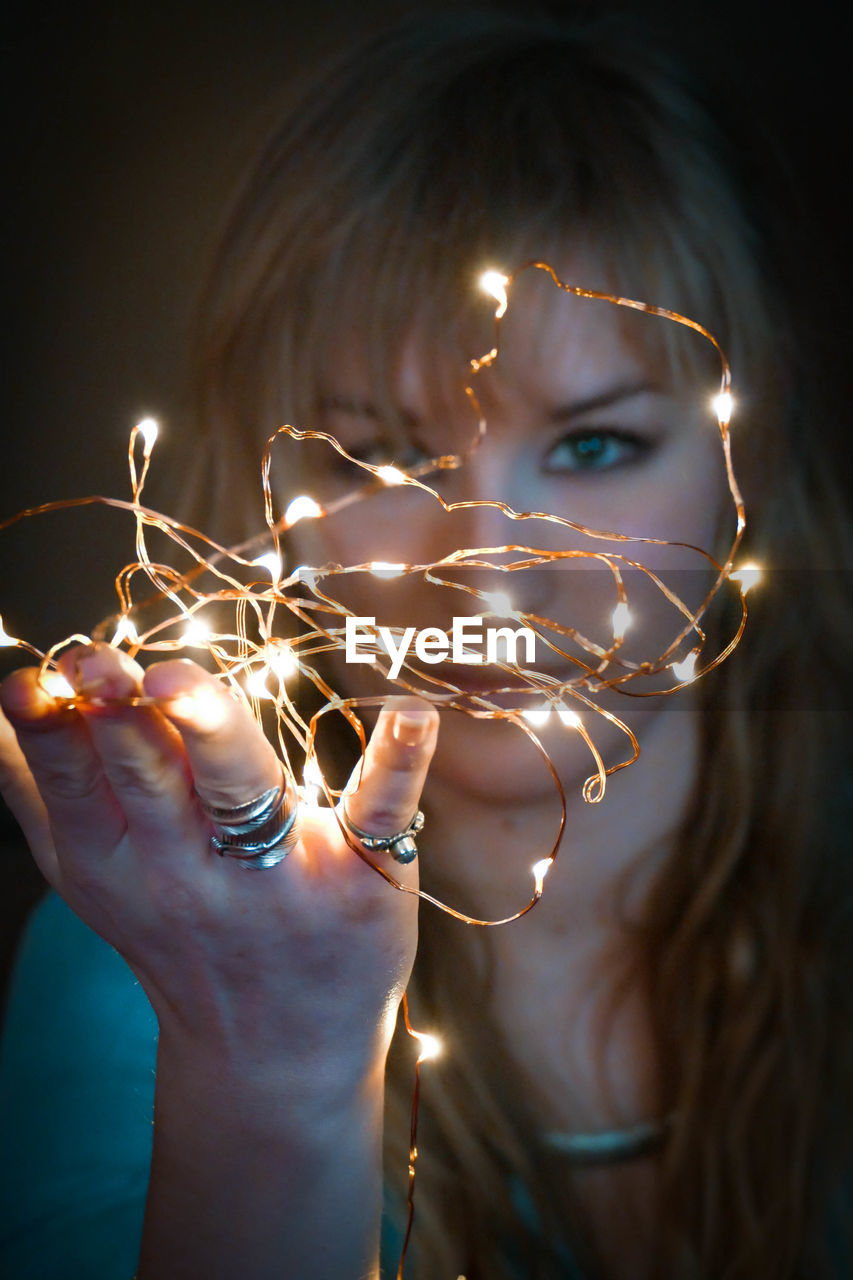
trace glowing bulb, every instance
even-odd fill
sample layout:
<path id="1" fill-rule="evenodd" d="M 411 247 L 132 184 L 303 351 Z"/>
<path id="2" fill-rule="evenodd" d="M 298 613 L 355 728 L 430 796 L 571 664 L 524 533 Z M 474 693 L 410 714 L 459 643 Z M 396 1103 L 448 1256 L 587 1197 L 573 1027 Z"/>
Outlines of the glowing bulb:
<path id="1" fill-rule="evenodd" d="M 388 485 L 399 485 L 405 483 L 407 479 L 406 473 L 392 465 L 384 465 L 377 468 L 376 473 L 383 482 Z"/>
<path id="2" fill-rule="evenodd" d="M 671 668 L 679 682 L 685 683 L 693 681 L 696 677 L 696 665 L 698 657 L 697 651 L 691 651 L 682 661 L 671 664 Z"/>
<path id="3" fill-rule="evenodd" d="M 575 728 L 580 728 L 582 721 L 576 712 L 561 702 L 557 707 L 557 712 L 560 720 L 565 726 Z"/>
<path id="4" fill-rule="evenodd" d="M 732 394 L 727 391 L 723 391 L 713 397 L 711 403 L 713 409 L 721 426 L 729 425 L 734 405 Z"/>
<path id="5" fill-rule="evenodd" d="M 309 495 L 299 495 L 290 502 L 285 510 L 284 517 L 285 524 L 289 527 L 303 519 L 322 516 L 322 509 Z"/>
<path id="6" fill-rule="evenodd" d="M 420 1042 L 421 1048 L 417 1061 L 418 1063 L 438 1057 L 441 1053 L 443 1048 L 441 1041 L 436 1037 L 429 1034 L 416 1031 L 412 1031 L 412 1035 Z"/>
<path id="7" fill-rule="evenodd" d="M 124 615 L 119 621 L 111 642 L 112 646 L 117 646 L 126 639 L 134 643 L 139 639 L 137 628 L 131 619 Z"/>
<path id="8" fill-rule="evenodd" d="M 274 552 L 269 552 L 257 558 L 251 562 L 254 565 L 265 568 L 269 573 L 273 584 L 278 583 L 281 577 L 283 569 L 282 561 L 279 555 Z"/>
<path id="9" fill-rule="evenodd" d="M 745 596 L 752 586 L 756 585 L 761 580 L 762 574 L 760 567 L 751 563 L 742 566 L 730 575 L 731 580 L 739 584 L 742 594 Z"/>
<path id="10" fill-rule="evenodd" d="M 391 578 L 402 575 L 406 567 L 405 564 L 399 563 L 373 561 L 368 566 L 370 572 L 375 576 L 381 578 Z"/>
<path id="11" fill-rule="evenodd" d="M 65 677 L 55 671 L 47 671 L 41 677 L 41 684 L 47 694 L 54 699 L 60 700 L 73 699 L 75 695 L 75 690 Z"/>
<path id="12" fill-rule="evenodd" d="M 301 803 L 308 807 L 315 808 L 319 807 L 319 797 L 323 782 L 323 778 L 315 756 L 310 756 L 305 763 L 303 771 L 303 785 L 300 798 Z"/>
<path id="13" fill-rule="evenodd" d="M 19 645 L 20 641 L 7 633 L 3 624 L 2 618 L 0 615 L 0 647 L 15 647 Z"/>
<path id="14" fill-rule="evenodd" d="M 276 643 L 268 645 L 265 651 L 265 657 L 269 668 L 279 679 L 286 679 L 294 674 L 298 669 L 298 664 L 289 646 L 285 644 Z"/>
<path id="15" fill-rule="evenodd" d="M 146 417 L 139 421 L 136 426 L 136 430 L 143 436 L 145 457 L 149 455 L 157 439 L 159 432 L 159 426 L 156 420 L 151 417 Z"/>
<path id="16" fill-rule="evenodd" d="M 552 866 L 553 858 L 546 858 L 536 862 L 532 868 L 535 881 L 535 889 L 537 894 L 541 894 L 545 877 Z"/>
<path id="17" fill-rule="evenodd" d="M 509 595 L 504 592 L 495 592 L 493 593 L 483 593 L 482 599 L 488 606 L 492 613 L 500 617 L 509 617 L 513 615 L 514 611 Z"/>
<path id="18" fill-rule="evenodd" d="M 225 709 L 224 700 L 218 689 L 202 686 L 189 693 L 176 696 L 168 702 L 168 713 L 192 725 L 196 729 L 203 732 L 211 732 L 221 727 L 225 719 Z"/>
<path id="19" fill-rule="evenodd" d="M 546 724 L 550 717 L 551 709 L 549 703 L 537 708 L 525 708 L 522 712 L 523 717 L 531 724 L 535 726 L 540 727 Z"/>
<path id="20" fill-rule="evenodd" d="M 267 687 L 266 680 L 269 674 L 269 668 L 265 666 L 261 668 L 257 668 L 250 672 L 246 680 L 246 687 L 247 691 L 251 696 L 263 699 L 274 700 L 274 696 Z"/>
<path id="21" fill-rule="evenodd" d="M 182 635 L 182 644 L 193 647 L 207 647 L 211 634 L 209 626 L 200 618 L 192 617 L 189 621 Z"/>
<path id="22" fill-rule="evenodd" d="M 495 299 L 498 305 L 495 315 L 496 319 L 500 319 L 505 314 L 508 304 L 508 300 L 506 288 L 509 282 L 509 277 L 496 270 L 487 270 L 480 275 L 479 284 L 481 289 Z"/>
<path id="23" fill-rule="evenodd" d="M 614 635 L 614 639 L 619 640 L 623 638 L 626 631 L 632 621 L 632 616 L 629 607 L 625 601 L 621 601 L 616 605 L 611 616 L 611 621 Z"/>

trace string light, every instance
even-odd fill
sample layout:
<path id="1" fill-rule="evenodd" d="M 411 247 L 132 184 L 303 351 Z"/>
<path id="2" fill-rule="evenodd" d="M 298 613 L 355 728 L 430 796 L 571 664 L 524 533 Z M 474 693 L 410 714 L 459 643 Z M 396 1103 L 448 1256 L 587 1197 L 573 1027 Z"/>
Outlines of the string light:
<path id="1" fill-rule="evenodd" d="M 304 757 L 300 803 L 315 809 L 324 797 L 332 809 L 342 793 L 330 787 L 317 760 L 314 733 L 323 715 L 338 712 L 365 743 L 359 709 L 381 703 L 384 697 L 345 697 L 335 692 L 322 672 L 322 656 L 344 648 L 346 618 L 354 616 L 333 594 L 338 576 L 368 573 L 379 579 L 418 574 L 425 587 L 476 597 L 492 616 L 512 619 L 531 629 L 566 669 L 560 677 L 518 665 L 503 648 L 494 650 L 495 664 L 515 694 L 539 696 L 535 705 L 512 709 L 485 691 L 471 693 L 448 677 L 446 662 L 438 671 L 403 660 L 396 675 L 383 666 L 388 685 L 475 718 L 510 723 L 528 736 L 552 778 L 561 814 L 551 849 L 533 865 L 534 895 L 516 911 L 500 920 L 477 919 L 402 880 L 360 848 L 338 817 L 341 834 L 351 850 L 396 890 L 416 895 L 469 926 L 494 927 L 520 918 L 540 900 L 566 826 L 566 799 L 557 770 L 534 730 L 549 724 L 553 710 L 564 727 L 575 730 L 591 755 L 593 770 L 581 789 L 585 802 L 600 803 L 608 777 L 635 761 L 640 747 L 629 725 L 594 700 L 607 689 L 631 696 L 663 696 L 713 669 L 733 651 L 744 631 L 747 593 L 762 576 L 756 564 L 733 567 L 747 522 L 732 464 L 729 428 L 733 406 L 728 360 L 713 335 L 697 322 L 666 308 L 565 283 L 547 263 L 531 260 L 510 276 L 493 269 L 481 274 L 478 285 L 496 302 L 494 347 L 468 362 L 472 377 L 465 393 L 478 427 L 467 449 L 406 470 L 394 463 L 377 467 L 351 455 L 329 434 L 282 425 L 268 440 L 261 466 L 267 529 L 238 548 L 224 547 L 197 530 L 144 506 L 141 499 L 158 427 L 153 417 L 141 420 L 131 431 L 128 455 L 132 500 L 97 497 L 50 503 L 23 511 L 0 525 L 0 530 L 43 512 L 94 504 L 127 511 L 136 523 L 136 559 L 115 578 L 119 607 L 111 644 L 129 643 L 136 654 L 199 647 L 207 649 L 222 685 L 257 712 L 261 701 L 274 713 L 284 761 L 294 743 Z M 498 499 L 448 502 L 422 477 L 462 466 L 485 436 L 488 426 L 473 384 L 477 375 L 500 360 L 500 329 L 514 281 L 527 270 L 543 272 L 564 294 L 631 309 L 692 330 L 711 344 L 720 361 L 720 385 L 712 401 L 736 523 L 731 545 L 722 563 L 702 549 L 691 548 L 711 572 L 711 582 L 699 605 L 691 606 L 624 546 L 669 547 L 667 540 L 589 528 L 547 511 L 517 510 Z M 548 549 L 522 543 L 486 548 L 460 548 L 429 564 L 408 564 L 379 560 L 353 565 L 300 565 L 285 579 L 280 535 L 304 519 L 319 520 L 375 492 L 376 483 L 419 490 L 448 512 L 488 507 L 514 522 L 543 521 L 565 534 L 566 546 Z M 466 568 L 516 574 L 547 565 L 570 567 L 581 561 L 610 573 L 615 599 L 610 618 L 612 636 L 585 636 L 560 618 L 544 618 L 514 607 L 508 591 L 483 592 L 467 584 L 458 571 Z M 365 486 L 325 509 L 307 492 L 290 499 L 282 516 L 276 516 L 269 479 L 272 451 L 280 437 L 321 442 L 365 474 Z M 634 620 L 624 584 L 628 569 L 639 573 L 673 612 L 675 631 L 657 657 L 628 658 L 621 643 Z M 226 703 L 219 689 L 204 687 L 165 702 L 167 713 L 203 731 L 213 731 L 224 721 Z M 737 586 L 742 613 L 733 633 L 716 654 L 706 654 L 703 623 L 716 596 L 730 581 Z M 405 996 L 402 1008 L 407 1031 L 417 1041 L 409 1165 L 409 1218 L 398 1273 L 401 1278 L 412 1221 L 420 1065 L 438 1054 L 440 1041 L 411 1027 Z M 0 619 L 0 645 L 16 647 L 39 658 L 41 687 L 53 698 L 78 701 L 74 690 L 55 669 L 57 654 L 71 642 L 87 642 L 87 637 L 68 637 L 45 653 L 7 633 Z M 598 716 L 622 733 L 627 744 L 625 756 L 605 764 L 588 726 Z M 284 682 L 297 673 L 318 691 L 324 704 L 307 722 L 284 688 Z M 146 541 L 152 531 L 172 542 L 180 568 L 152 561 Z M 217 630 L 196 612 L 208 604 L 233 620 L 229 630 Z M 274 633 L 277 610 L 295 619 L 298 634 L 282 639 Z M 666 673 L 677 682 L 671 687 L 633 688 L 636 683 Z M 143 467 L 137 475 L 135 447 L 138 436 L 143 440 Z M 594 550 L 578 550 L 578 534 L 595 543 Z M 675 658 L 687 642 L 695 646 L 684 659 Z M 164 602 L 174 607 L 172 616 L 162 619 Z M 272 540 L 274 550 L 253 554 Z M 584 721 L 569 701 L 588 713 Z M 259 567 L 270 582 L 256 580 Z"/>

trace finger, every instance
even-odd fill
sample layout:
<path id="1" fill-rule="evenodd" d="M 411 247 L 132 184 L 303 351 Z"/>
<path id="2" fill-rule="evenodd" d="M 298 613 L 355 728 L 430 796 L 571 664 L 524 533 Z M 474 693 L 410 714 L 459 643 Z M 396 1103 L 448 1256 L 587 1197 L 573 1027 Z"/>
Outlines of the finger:
<path id="1" fill-rule="evenodd" d="M 219 681 L 196 665 L 183 659 L 154 665 L 145 673 L 144 692 L 155 698 L 181 736 L 193 776 L 195 789 L 204 803 L 215 807 L 228 808 L 246 803 L 281 782 L 281 767 L 275 752 L 245 706 L 235 700 Z"/>
<path id="2" fill-rule="evenodd" d="M 0 704 L 15 732 L 17 740 L 47 813 L 54 845 L 58 852 L 82 848 L 91 853 L 111 853 L 127 828 L 124 815 L 109 785 L 85 723 L 77 710 L 61 697 L 54 697 L 40 684 L 38 668 L 16 670 L 0 685 Z M 53 676 L 48 672 L 44 680 L 50 686 Z M 38 818 L 32 816 L 38 833 Z M 40 843 L 38 857 L 44 848 Z"/>
<path id="3" fill-rule="evenodd" d="M 436 709 L 423 700 L 412 697 L 396 697 L 388 700 L 380 714 L 365 753 L 364 761 L 354 771 L 344 797 L 345 810 L 351 822 L 371 835 L 382 836 L 392 835 L 405 829 L 416 813 L 429 764 L 436 746 L 439 718 Z"/>
<path id="4" fill-rule="evenodd" d="M 20 826 L 35 860 L 46 879 L 55 886 L 58 881 L 58 869 L 47 810 L 12 727 L 4 715 L 0 712 L 0 792 Z"/>
<path id="5" fill-rule="evenodd" d="M 62 657 L 59 668 L 83 699 L 78 708 L 102 762 L 103 771 L 125 816 L 131 843 L 152 856 L 182 844 L 198 845 L 202 828 L 192 793 L 192 782 L 181 738 L 157 707 L 132 705 L 130 701 L 142 694 L 143 669 L 126 654 L 107 644 L 71 649 Z"/>

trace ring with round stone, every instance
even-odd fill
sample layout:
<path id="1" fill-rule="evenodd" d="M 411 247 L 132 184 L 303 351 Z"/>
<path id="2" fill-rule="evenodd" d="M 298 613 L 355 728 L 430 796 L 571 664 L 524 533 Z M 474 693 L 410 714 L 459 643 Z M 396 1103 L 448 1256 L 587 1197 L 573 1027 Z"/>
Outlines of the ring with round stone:
<path id="1" fill-rule="evenodd" d="M 370 852 L 389 852 L 396 861 L 402 864 L 412 863 L 418 855 L 415 837 L 424 827 L 424 816 L 422 810 L 417 810 L 407 827 L 403 830 L 389 836 L 376 836 L 364 831 L 353 823 L 347 814 L 345 805 L 341 803 L 339 810 L 343 823 L 350 832 L 357 837 L 366 850 Z"/>

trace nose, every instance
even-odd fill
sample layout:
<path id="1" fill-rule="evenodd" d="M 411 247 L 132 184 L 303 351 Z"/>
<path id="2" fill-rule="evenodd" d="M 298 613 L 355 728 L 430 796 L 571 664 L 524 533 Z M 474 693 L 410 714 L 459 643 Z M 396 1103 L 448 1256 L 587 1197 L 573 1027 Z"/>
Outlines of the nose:
<path id="1" fill-rule="evenodd" d="M 465 465 L 434 486 L 451 510 L 444 510 L 439 503 L 433 503 L 428 521 L 418 531 L 425 557 L 434 562 L 465 553 L 457 564 L 443 565 L 437 571 L 443 579 L 495 597 L 488 603 L 468 592 L 455 593 L 453 610 L 460 614 L 476 614 L 491 606 L 500 617 L 510 610 L 546 614 L 554 586 L 552 569 L 535 567 L 507 572 L 507 565 L 532 559 L 526 550 L 513 551 L 512 546 L 531 547 L 541 546 L 542 523 L 534 520 L 513 520 L 500 505 L 519 512 L 525 509 L 524 479 L 510 457 L 480 449 Z M 553 535 L 547 542 L 553 546 Z"/>

